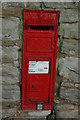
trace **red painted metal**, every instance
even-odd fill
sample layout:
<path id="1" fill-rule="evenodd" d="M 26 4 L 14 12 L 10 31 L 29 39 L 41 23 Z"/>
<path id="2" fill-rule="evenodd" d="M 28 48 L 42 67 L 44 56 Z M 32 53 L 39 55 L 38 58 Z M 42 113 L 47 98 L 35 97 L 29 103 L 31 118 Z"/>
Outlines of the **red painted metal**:
<path id="1" fill-rule="evenodd" d="M 46 110 L 53 109 L 54 90 L 55 76 L 56 59 L 57 41 L 58 22 L 58 15 L 59 15 L 58 11 L 52 11 L 44 10 L 46 11 L 40 10 L 24 10 L 23 13 L 23 57 L 22 82 L 22 109 L 32 110 L 36 110 L 37 106 L 37 104 L 41 104 L 43 105 L 43 109 Z M 29 61 L 49 61 L 49 72 L 46 74 L 30 74 L 28 73 L 29 65 Z M 47 69 L 47 67 L 44 67 L 44 69 Z"/>

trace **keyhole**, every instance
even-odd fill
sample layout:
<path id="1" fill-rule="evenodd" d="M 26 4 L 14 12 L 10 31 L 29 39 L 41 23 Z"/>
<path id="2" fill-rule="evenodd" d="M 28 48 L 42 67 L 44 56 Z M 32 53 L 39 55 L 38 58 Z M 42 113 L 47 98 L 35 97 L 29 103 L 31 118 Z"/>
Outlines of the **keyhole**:
<path id="1" fill-rule="evenodd" d="M 32 89 L 34 87 L 32 84 Z"/>

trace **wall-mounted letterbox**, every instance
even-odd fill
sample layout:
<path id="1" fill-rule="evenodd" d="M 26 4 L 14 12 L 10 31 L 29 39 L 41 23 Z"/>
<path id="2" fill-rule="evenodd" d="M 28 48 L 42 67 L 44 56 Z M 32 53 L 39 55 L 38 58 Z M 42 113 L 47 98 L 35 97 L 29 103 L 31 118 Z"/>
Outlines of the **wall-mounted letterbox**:
<path id="1" fill-rule="evenodd" d="M 54 87 L 55 79 L 55 74 L 56 58 L 57 40 L 58 22 L 58 11 L 52 11 L 44 10 L 46 11 L 40 10 L 24 10 L 23 13 L 23 57 L 22 76 L 22 109 L 32 109 L 36 110 L 37 109 L 41 109 L 46 110 L 53 109 Z"/>

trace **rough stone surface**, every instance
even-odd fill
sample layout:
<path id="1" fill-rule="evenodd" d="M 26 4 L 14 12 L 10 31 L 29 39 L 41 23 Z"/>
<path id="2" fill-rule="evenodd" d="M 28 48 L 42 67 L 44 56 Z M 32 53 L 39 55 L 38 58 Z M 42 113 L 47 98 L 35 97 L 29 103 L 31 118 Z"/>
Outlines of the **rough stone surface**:
<path id="1" fill-rule="evenodd" d="M 78 80 L 80 72 L 80 68 L 78 66 L 79 58 L 69 57 L 65 57 L 67 58 L 63 58 L 59 60 L 58 68 L 59 74 L 59 75 L 64 77 L 68 79 L 73 82 L 78 83 L 80 83 L 80 82 L 79 78 Z"/>
<path id="2" fill-rule="evenodd" d="M 18 60 L 18 51 L 19 47 L 15 46 L 11 47 L 5 47 L 1 48 L 4 49 L 2 51 L 2 55 L 3 59 L 7 59 L 7 63 L 8 62 L 12 60 L 13 61 Z"/>
<path id="3" fill-rule="evenodd" d="M 3 109 L 2 112 L 2 118 L 10 117 L 14 115 L 15 115 L 15 114 L 17 110 L 17 108 L 12 108 L 8 109 Z"/>
<path id="4" fill-rule="evenodd" d="M 64 23 L 62 27 L 62 36 L 65 38 L 74 38 L 79 39 L 78 32 L 78 25 L 79 27 L 78 23 L 68 24 L 70 23 Z"/>
<path id="5" fill-rule="evenodd" d="M 78 104 L 79 97 L 80 91 L 80 90 L 79 90 L 75 88 L 69 88 L 61 86 L 60 89 L 60 98 L 66 99 L 71 101 L 73 103 L 77 103 Z"/>
<path id="6" fill-rule="evenodd" d="M 2 93 L 2 101 L 7 102 L 14 102 L 20 100 L 20 91 L 14 90 L 3 90 Z"/>
<path id="7" fill-rule="evenodd" d="M 5 63 L 7 64 L 2 64 L 2 83 L 5 84 L 18 84 L 19 82 L 19 72 L 18 68 L 14 67 L 13 64 L 9 63 Z M 0 68 L 1 68 L 1 67 L 0 66 Z"/>
<path id="8" fill-rule="evenodd" d="M 14 61 L 14 65 L 15 67 L 19 67 L 19 61 L 17 60 L 18 61 Z"/>
<path id="9" fill-rule="evenodd" d="M 2 76 L 0 76 L 0 85 L 2 85 Z M 2 91 L 2 88 L 1 89 Z"/>
<path id="10" fill-rule="evenodd" d="M 73 111 L 68 111 L 58 112 L 56 116 L 56 118 L 60 118 L 58 119 L 63 118 L 69 118 L 67 119 L 72 118 L 76 118 L 74 119 L 78 118 L 78 110 L 71 110 Z"/>
<path id="11" fill-rule="evenodd" d="M 3 74 L 2 79 L 2 85 L 3 83 L 2 88 L 2 97 L 3 101 L 7 101 L 6 102 L 10 101 L 11 102 L 16 101 L 20 99 L 20 87 L 18 86 L 19 82 L 19 72 L 18 68 L 14 67 L 13 64 L 7 63 L 5 64 L 3 64 L 2 67 L 2 76 Z"/>
<path id="12" fill-rule="evenodd" d="M 68 103 L 64 104 L 56 104 L 56 108 L 55 106 L 56 112 L 56 118 L 65 118 L 63 119 L 68 118 L 78 118 L 78 106 L 75 106 L 71 104 L 66 104 Z"/>
<path id="13" fill-rule="evenodd" d="M 0 28 L 2 28 L 2 22 L 1 13 L 0 16 Z M 1 42 L 2 34 L 2 29 L 0 29 L 0 40 Z M 0 10 L 1 12 L 1 8 Z"/>
<path id="14" fill-rule="evenodd" d="M 70 88 L 71 87 L 75 87 L 75 86 L 73 82 L 69 82 L 68 80 L 63 79 L 62 84 L 61 82 L 61 86 Z"/>
<path id="15" fill-rule="evenodd" d="M 3 17 L 2 22 L 2 38 L 5 39 L 18 40 L 19 38 L 19 28 L 18 30 L 19 22 L 19 18 L 15 17 L 7 17 L 5 20 Z M 0 37 L 0 39 L 1 39 L 1 38 Z"/>
<path id="16" fill-rule="evenodd" d="M 16 91 L 20 91 L 20 86 L 19 86 L 15 84 L 14 85 L 12 84 L 13 85 L 7 84 L 2 84 L 2 90 L 8 91 L 6 90 L 11 91 L 11 90 Z"/>
<path id="17" fill-rule="evenodd" d="M 68 110 L 74 110 L 75 109 L 75 105 L 66 103 L 62 104 L 56 104 L 55 108 L 57 108 L 55 109 L 59 111 Z M 77 108 L 78 110 L 78 105 Z"/>
<path id="18" fill-rule="evenodd" d="M 32 111 L 28 112 L 28 116 L 35 117 L 45 117 L 50 114 L 51 114 L 51 110 L 47 110 L 45 111 Z"/>
<path id="19" fill-rule="evenodd" d="M 46 118 L 42 118 L 38 117 L 40 118 L 36 117 L 30 118 L 26 117 L 25 119 L 30 120 L 46 120 Z"/>
<path id="20" fill-rule="evenodd" d="M 78 83 L 70 82 L 69 80 L 63 79 L 61 85 L 61 86 L 69 88 L 76 88 L 80 89 L 80 84 Z"/>
<path id="21" fill-rule="evenodd" d="M 14 76 L 14 77 L 11 75 L 7 75 L 9 76 L 2 76 L 2 83 L 5 84 L 18 84 L 19 82 L 19 77 Z"/>
<path id="22" fill-rule="evenodd" d="M 46 120 L 46 116 L 44 116 L 51 112 L 46 112 L 46 111 L 36 111 L 36 110 L 21 110 L 21 109 L 20 110 L 18 109 L 17 113 L 15 114 L 15 118 L 17 118 L 17 119 L 19 118 L 22 119 L 23 118 L 28 120 Z M 51 118 L 50 120 L 52 120 Z M 44 112 L 44 115 L 43 115 Z M 33 113 L 33 116 L 32 116 Z M 34 113 L 36 113 L 34 114 Z M 48 110 L 49 111 L 49 110 Z M 29 114 L 28 113 L 29 113 Z M 31 114 L 30 114 L 31 113 Z M 47 113 L 47 114 L 46 114 Z M 30 115 L 31 115 L 31 116 Z M 36 116 L 37 115 L 37 116 Z"/>
<path id="23" fill-rule="evenodd" d="M 28 2 L 26 8 L 33 9 L 40 9 L 40 4 L 41 6 L 40 2 Z"/>
<path id="24" fill-rule="evenodd" d="M 79 21 L 78 16 L 78 9 L 68 9 L 66 10 L 65 8 L 64 10 L 60 10 L 60 21 L 65 22 L 69 22 L 67 23 L 72 22 L 78 22 Z"/>
<path id="25" fill-rule="evenodd" d="M 22 19 L 22 9 L 18 7 L 13 8 L 15 7 L 4 7 L 6 8 L 2 8 L 2 17 L 4 18 L 8 17 L 6 18 L 10 17 L 8 18 L 13 17 L 14 17 Z"/>
<path id="26" fill-rule="evenodd" d="M 52 9 L 50 8 L 56 9 L 65 8 L 69 9 L 67 8 L 76 8 L 78 5 L 78 3 L 72 4 L 74 3 L 66 2 L 44 2 L 47 0 L 43 0 L 43 1 L 45 5 L 43 8 L 49 8 Z"/>
<path id="27" fill-rule="evenodd" d="M 13 77 L 18 77 L 19 79 L 19 72 L 18 68 L 14 67 L 13 64 L 9 63 L 5 63 L 7 64 L 2 64 L 2 74 L 3 76 L 7 76 L 11 75 Z"/>
<path id="28" fill-rule="evenodd" d="M 21 3 L 23 2 L 20 3 L 18 2 L 3 2 L 2 4 L 2 8 L 3 6 L 4 8 L 7 7 L 26 7 L 27 3 L 28 2 L 24 3 L 26 2 Z"/>
<path id="29" fill-rule="evenodd" d="M 66 69 L 71 70 L 73 71 L 71 72 L 76 72 L 78 75 L 80 73 L 80 69 L 78 69 L 78 64 L 79 58 L 71 57 L 65 57 L 67 58 L 63 58 L 59 60 L 59 64 L 58 68 L 60 75 L 65 75 L 63 73 L 67 72 L 65 71 Z M 62 68 L 61 69 L 61 67 L 62 67 Z"/>
<path id="30" fill-rule="evenodd" d="M 65 57 L 67 58 L 60 59 L 59 62 L 58 71 L 59 69 L 59 75 L 64 77 L 67 79 L 63 79 L 63 80 L 60 87 L 60 94 L 59 94 L 61 99 L 65 99 L 71 101 L 71 102 L 76 104 L 77 103 L 78 105 L 79 101 L 79 97 L 80 91 L 78 88 L 79 83 L 80 84 L 79 76 L 80 74 L 80 70 L 78 66 L 78 64 L 79 58 L 69 57 Z M 77 85 L 77 86 L 74 85 L 78 84 Z"/>
<path id="31" fill-rule="evenodd" d="M 68 74 L 67 79 L 68 77 L 69 81 L 76 83 L 80 83 L 80 79 L 79 78 L 80 74 L 74 73 L 76 72 L 69 71 Z"/>
<path id="32" fill-rule="evenodd" d="M 2 61 L 2 46 L 0 46 L 0 64 Z"/>
<path id="33" fill-rule="evenodd" d="M 2 110 L 0 110 L 0 119 L 2 119 Z"/>
<path id="34" fill-rule="evenodd" d="M 2 64 L 0 64 L 0 78 L 2 75 Z"/>
<path id="35" fill-rule="evenodd" d="M 63 41 L 62 50 L 61 52 L 68 55 L 75 55 L 79 53 L 80 52 L 80 48 L 77 41 L 77 44 L 74 43 L 74 44 L 70 42 L 67 42 Z"/>
<path id="36" fill-rule="evenodd" d="M 38 1 L 39 2 L 35 1 L 37 2 L 8 2 L 2 3 L 2 7 L 5 7 L 3 8 L 8 7 L 17 7 L 24 8 L 28 8 L 31 9 L 29 8 L 34 9 L 39 9 L 40 7 L 40 2 Z"/>

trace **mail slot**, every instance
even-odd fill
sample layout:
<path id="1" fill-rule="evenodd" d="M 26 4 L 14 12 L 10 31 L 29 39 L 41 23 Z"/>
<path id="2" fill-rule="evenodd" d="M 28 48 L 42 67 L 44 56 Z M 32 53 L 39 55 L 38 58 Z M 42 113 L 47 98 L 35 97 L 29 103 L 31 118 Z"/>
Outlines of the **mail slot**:
<path id="1" fill-rule="evenodd" d="M 38 10 L 24 10 L 23 13 L 23 53 L 22 72 L 22 109 L 31 110 L 41 109 L 46 110 L 52 110 L 53 108 L 54 92 L 55 74 L 56 58 L 57 40 L 58 22 L 58 11 Z"/>

